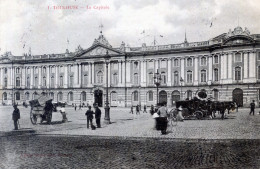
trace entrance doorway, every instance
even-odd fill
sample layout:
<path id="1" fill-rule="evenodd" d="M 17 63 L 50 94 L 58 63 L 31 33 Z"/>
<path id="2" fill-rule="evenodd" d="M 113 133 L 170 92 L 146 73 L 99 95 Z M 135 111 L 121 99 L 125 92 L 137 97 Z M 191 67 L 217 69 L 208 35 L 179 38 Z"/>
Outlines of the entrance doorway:
<path id="1" fill-rule="evenodd" d="M 233 90 L 233 101 L 236 102 L 239 107 L 243 107 L 243 91 L 244 90 L 237 88 Z"/>
<path id="2" fill-rule="evenodd" d="M 99 106 L 97 107 L 102 107 L 102 102 L 103 104 L 102 100 L 103 102 L 103 91 L 99 90 L 95 90 L 94 92 L 94 96 L 95 102 L 93 102 Z"/>
<path id="3" fill-rule="evenodd" d="M 159 93 L 159 104 L 166 103 L 167 105 L 167 95 L 166 91 L 162 91 L 160 92 Z"/>

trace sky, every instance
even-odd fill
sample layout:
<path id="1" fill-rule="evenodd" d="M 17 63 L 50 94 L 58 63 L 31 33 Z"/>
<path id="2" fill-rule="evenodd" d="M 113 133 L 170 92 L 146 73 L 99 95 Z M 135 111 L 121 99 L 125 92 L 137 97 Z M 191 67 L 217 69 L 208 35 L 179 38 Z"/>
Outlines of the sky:
<path id="1" fill-rule="evenodd" d="M 247 27 L 252 34 L 260 34 L 260 0 L 155 0 L 0 0 L 0 55 L 7 51 L 11 51 L 13 55 L 19 56 L 28 53 L 30 47 L 32 55 L 59 53 L 64 53 L 67 47 L 73 53 L 79 44 L 84 49 L 89 48 L 93 42 L 100 34 L 100 25 L 103 25 L 102 32 L 112 46 L 113 47 L 119 47 L 122 41 L 130 47 L 140 47 L 144 42 L 149 46 L 153 45 L 154 38 L 157 45 L 175 44 L 184 42 L 185 29 L 188 42 L 206 41 L 223 33 L 227 33 L 229 29 L 233 29 L 239 25 L 244 29 Z M 54 7 L 78 6 L 78 9 L 54 9 Z M 102 5 L 103 9 L 93 9 Z"/>

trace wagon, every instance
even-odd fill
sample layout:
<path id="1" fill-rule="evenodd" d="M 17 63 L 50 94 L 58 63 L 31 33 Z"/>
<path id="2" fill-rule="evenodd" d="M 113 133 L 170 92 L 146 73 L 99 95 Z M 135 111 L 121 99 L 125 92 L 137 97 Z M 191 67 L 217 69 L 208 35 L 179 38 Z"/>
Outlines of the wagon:
<path id="1" fill-rule="evenodd" d="M 38 99 L 32 100 L 29 102 L 31 107 L 30 115 L 30 119 L 33 125 L 34 124 L 41 123 L 45 121 L 49 124 L 51 123 L 52 117 L 53 108 L 52 99 L 49 98 L 45 96 L 40 96 Z"/>

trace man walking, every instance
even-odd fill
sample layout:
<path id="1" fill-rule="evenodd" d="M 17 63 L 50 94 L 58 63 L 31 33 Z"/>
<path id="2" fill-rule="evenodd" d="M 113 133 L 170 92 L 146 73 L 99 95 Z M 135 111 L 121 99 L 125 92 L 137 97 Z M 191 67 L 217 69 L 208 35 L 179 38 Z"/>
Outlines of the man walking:
<path id="1" fill-rule="evenodd" d="M 166 134 L 168 119 L 167 121 L 168 113 L 166 106 L 166 103 L 163 103 L 162 107 L 159 108 L 157 113 L 159 113 L 157 114 L 161 117 L 157 118 L 157 125 L 159 126 L 159 130 L 160 129 L 162 134 Z"/>
<path id="2" fill-rule="evenodd" d="M 255 100 L 253 100 L 250 104 L 250 111 L 249 115 L 251 115 L 252 112 L 253 114 L 254 116 L 255 106 L 255 102 L 254 104 Z"/>
<path id="3" fill-rule="evenodd" d="M 139 114 L 140 114 L 139 107 L 139 105 L 137 105 L 136 108 L 136 115 Z"/>
<path id="4" fill-rule="evenodd" d="M 89 122 L 92 127 L 93 123 L 92 125 L 93 114 L 93 111 L 91 110 L 91 106 L 88 106 L 88 109 L 86 113 L 85 114 L 87 118 L 87 128 L 89 128 Z"/>
<path id="5" fill-rule="evenodd" d="M 95 110 L 95 116 L 97 128 L 101 128 L 100 120 L 101 118 L 101 111 L 98 106 L 99 105 L 96 105 Z"/>
<path id="6" fill-rule="evenodd" d="M 146 109 L 146 105 L 144 105 L 144 108 L 143 113 L 147 113 Z"/>
<path id="7" fill-rule="evenodd" d="M 18 108 L 17 109 L 17 105 L 12 106 L 14 107 L 14 112 L 13 110 L 12 118 L 14 122 L 14 130 L 18 130 L 18 121 L 20 118 L 20 112 Z"/>
<path id="8" fill-rule="evenodd" d="M 75 106 L 75 112 L 77 108 L 77 107 L 76 103 Z"/>

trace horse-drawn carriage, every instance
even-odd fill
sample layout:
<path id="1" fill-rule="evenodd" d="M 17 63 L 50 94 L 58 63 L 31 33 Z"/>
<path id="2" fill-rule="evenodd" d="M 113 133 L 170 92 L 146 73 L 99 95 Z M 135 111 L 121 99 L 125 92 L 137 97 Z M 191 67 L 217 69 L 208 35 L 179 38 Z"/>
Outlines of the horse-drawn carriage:
<path id="1" fill-rule="evenodd" d="M 32 124 L 34 124 L 41 123 L 45 121 L 49 124 L 51 123 L 52 117 L 53 108 L 52 99 L 51 99 L 46 96 L 40 96 L 38 99 L 32 100 L 29 102 L 31 107 L 30 116 L 30 117 Z"/>
<path id="2" fill-rule="evenodd" d="M 198 96 L 203 99 L 201 99 L 194 97 L 193 99 L 189 100 L 177 101 L 176 104 L 176 108 L 182 107 L 182 115 L 184 118 L 185 119 L 195 118 L 200 119 L 208 117 L 214 118 L 217 111 L 219 111 L 221 115 L 221 118 L 224 119 L 224 116 L 225 110 L 228 110 L 228 114 L 230 110 L 234 110 L 236 105 L 235 106 L 235 102 L 229 101 L 213 101 L 210 99 L 205 100 L 205 99 L 207 96 L 208 95 L 204 92 L 202 91 L 198 93 Z M 177 114 L 177 110 L 173 110 L 172 114 Z"/>

